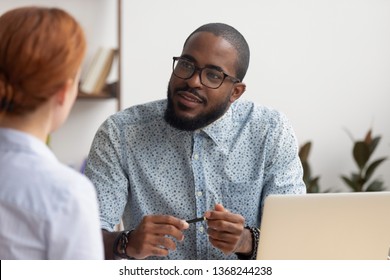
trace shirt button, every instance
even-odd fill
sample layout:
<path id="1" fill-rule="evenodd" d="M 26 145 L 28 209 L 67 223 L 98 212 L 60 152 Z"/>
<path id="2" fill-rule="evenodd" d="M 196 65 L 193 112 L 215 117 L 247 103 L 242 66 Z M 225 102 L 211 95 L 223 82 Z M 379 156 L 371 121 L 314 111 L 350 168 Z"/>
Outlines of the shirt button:
<path id="1" fill-rule="evenodd" d="M 198 193 L 197 191 L 197 196 L 200 196 L 198 197 L 202 196 L 203 193 L 200 191 Z"/>
<path id="2" fill-rule="evenodd" d="M 199 231 L 203 233 L 204 232 L 204 228 L 205 227 L 201 226 L 199 227 Z"/>
<path id="3" fill-rule="evenodd" d="M 199 155 L 197 154 L 195 154 L 194 157 L 195 160 L 198 160 L 199 159 Z"/>

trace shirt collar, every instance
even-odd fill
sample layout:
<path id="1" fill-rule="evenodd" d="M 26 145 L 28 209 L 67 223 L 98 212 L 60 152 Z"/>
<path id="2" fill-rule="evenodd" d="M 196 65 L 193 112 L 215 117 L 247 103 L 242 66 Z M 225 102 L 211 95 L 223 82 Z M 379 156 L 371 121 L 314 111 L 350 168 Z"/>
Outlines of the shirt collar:
<path id="1" fill-rule="evenodd" d="M 226 113 L 218 119 L 204 128 L 200 129 L 202 131 L 207 135 L 215 142 L 217 146 L 221 146 L 222 148 L 226 148 L 229 146 L 229 142 L 231 131 L 234 127 L 233 115 L 233 111 L 232 106 L 230 106 Z"/>
<path id="2" fill-rule="evenodd" d="M 167 134 L 170 138 L 183 137 L 186 135 L 191 135 L 202 132 L 206 134 L 216 145 L 224 149 L 228 149 L 229 145 L 230 133 L 234 128 L 233 112 L 234 102 L 224 114 L 218 119 L 212 123 L 205 127 L 194 131 L 185 131 L 177 129 L 173 127 L 164 121 L 166 125 L 168 132 Z"/>
<path id="3" fill-rule="evenodd" d="M 40 156 L 53 160 L 57 160 L 54 154 L 45 143 L 30 134 L 18 130 L 7 128 L 0 128 L 0 141 L 7 145 L 8 148 L 16 151 L 20 151 L 31 152 Z"/>

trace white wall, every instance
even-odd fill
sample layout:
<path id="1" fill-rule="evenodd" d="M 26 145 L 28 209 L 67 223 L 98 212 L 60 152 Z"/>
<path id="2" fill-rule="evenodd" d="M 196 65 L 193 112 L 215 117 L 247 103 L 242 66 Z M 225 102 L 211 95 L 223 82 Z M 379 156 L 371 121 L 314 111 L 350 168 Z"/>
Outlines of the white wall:
<path id="1" fill-rule="evenodd" d="M 323 189 L 329 188 L 346 190 L 338 176 L 356 170 L 352 157 L 352 142 L 344 129 L 348 129 L 356 138 L 362 138 L 371 126 L 375 135 L 383 136 L 374 157 L 390 156 L 390 105 L 390 0 L 240 0 L 200 0 L 196 1 L 180 0 L 145 0 L 139 1 L 123 0 L 122 91 L 122 108 L 165 97 L 167 85 L 171 70 L 172 56 L 179 55 L 184 41 L 190 32 L 202 24 L 209 22 L 223 22 L 233 25 L 245 35 L 251 47 L 251 64 L 246 78 L 247 90 L 243 97 L 280 110 L 286 114 L 293 124 L 300 144 L 310 140 L 313 144 L 310 160 L 314 175 L 321 175 L 320 184 Z M 116 102 L 112 101 L 78 101 L 66 125 L 53 135 L 52 149 L 62 161 L 78 166 L 87 154 L 95 131 L 102 121 L 115 110 Z M 55 5 L 68 9 L 77 17 L 86 30 L 90 49 L 86 62 L 99 45 L 116 45 L 116 20 L 115 15 L 116 1 L 112 0 L 38 0 L 0 0 L 0 13 L 12 7 L 33 3 Z M 390 191 L 390 159 L 378 169 L 376 175 L 384 179 Z"/>
<path id="2" fill-rule="evenodd" d="M 381 135 L 382 139 L 373 158 L 390 155 L 390 96 L 390 1 L 380 0 L 324 0 L 320 1 L 300 0 L 213 0 L 186 1 L 182 0 L 159 1 L 155 0 L 129 1 L 124 0 L 123 85 L 123 99 L 126 106 L 166 97 L 167 81 L 170 75 L 172 56 L 179 55 L 184 41 L 190 32 L 202 24 L 210 22 L 224 22 L 234 26 L 243 33 L 250 45 L 252 58 L 246 79 L 247 92 L 241 97 L 282 110 L 289 118 L 295 129 L 300 144 L 310 140 L 313 144 L 310 160 L 314 175 L 321 175 L 320 184 L 323 190 L 329 188 L 346 190 L 339 176 L 356 170 L 352 157 L 352 142 L 345 130 L 349 130 L 356 138 L 362 138 L 371 126 L 375 135 Z M 386 181 L 390 191 L 390 159 L 378 169 L 376 174 Z"/>

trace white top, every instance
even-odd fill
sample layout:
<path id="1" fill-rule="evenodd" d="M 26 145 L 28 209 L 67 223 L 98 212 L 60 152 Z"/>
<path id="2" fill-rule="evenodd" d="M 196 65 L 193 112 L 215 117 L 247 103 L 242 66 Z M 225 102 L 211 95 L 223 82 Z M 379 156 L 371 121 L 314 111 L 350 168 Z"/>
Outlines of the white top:
<path id="1" fill-rule="evenodd" d="M 42 142 L 31 135 L 12 129 L 0 128 L 0 259 L 104 259 L 102 236 L 98 214 L 98 207 L 95 190 L 91 182 L 84 176 L 59 162 L 49 148 Z"/>

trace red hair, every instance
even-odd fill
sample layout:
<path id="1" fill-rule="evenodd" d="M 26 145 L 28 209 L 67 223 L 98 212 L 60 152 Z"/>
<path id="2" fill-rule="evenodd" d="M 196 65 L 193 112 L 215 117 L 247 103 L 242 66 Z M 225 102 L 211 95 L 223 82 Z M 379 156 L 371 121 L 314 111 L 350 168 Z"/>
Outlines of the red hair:
<path id="1" fill-rule="evenodd" d="M 84 33 L 80 25 L 73 17 L 63 10 L 55 8 L 29 7 L 24 7 L 11 10 L 0 16 L 0 113 L 19 115 L 33 111 L 48 99 L 70 79 L 74 79 L 84 57 L 86 47 L 86 41 Z"/>

